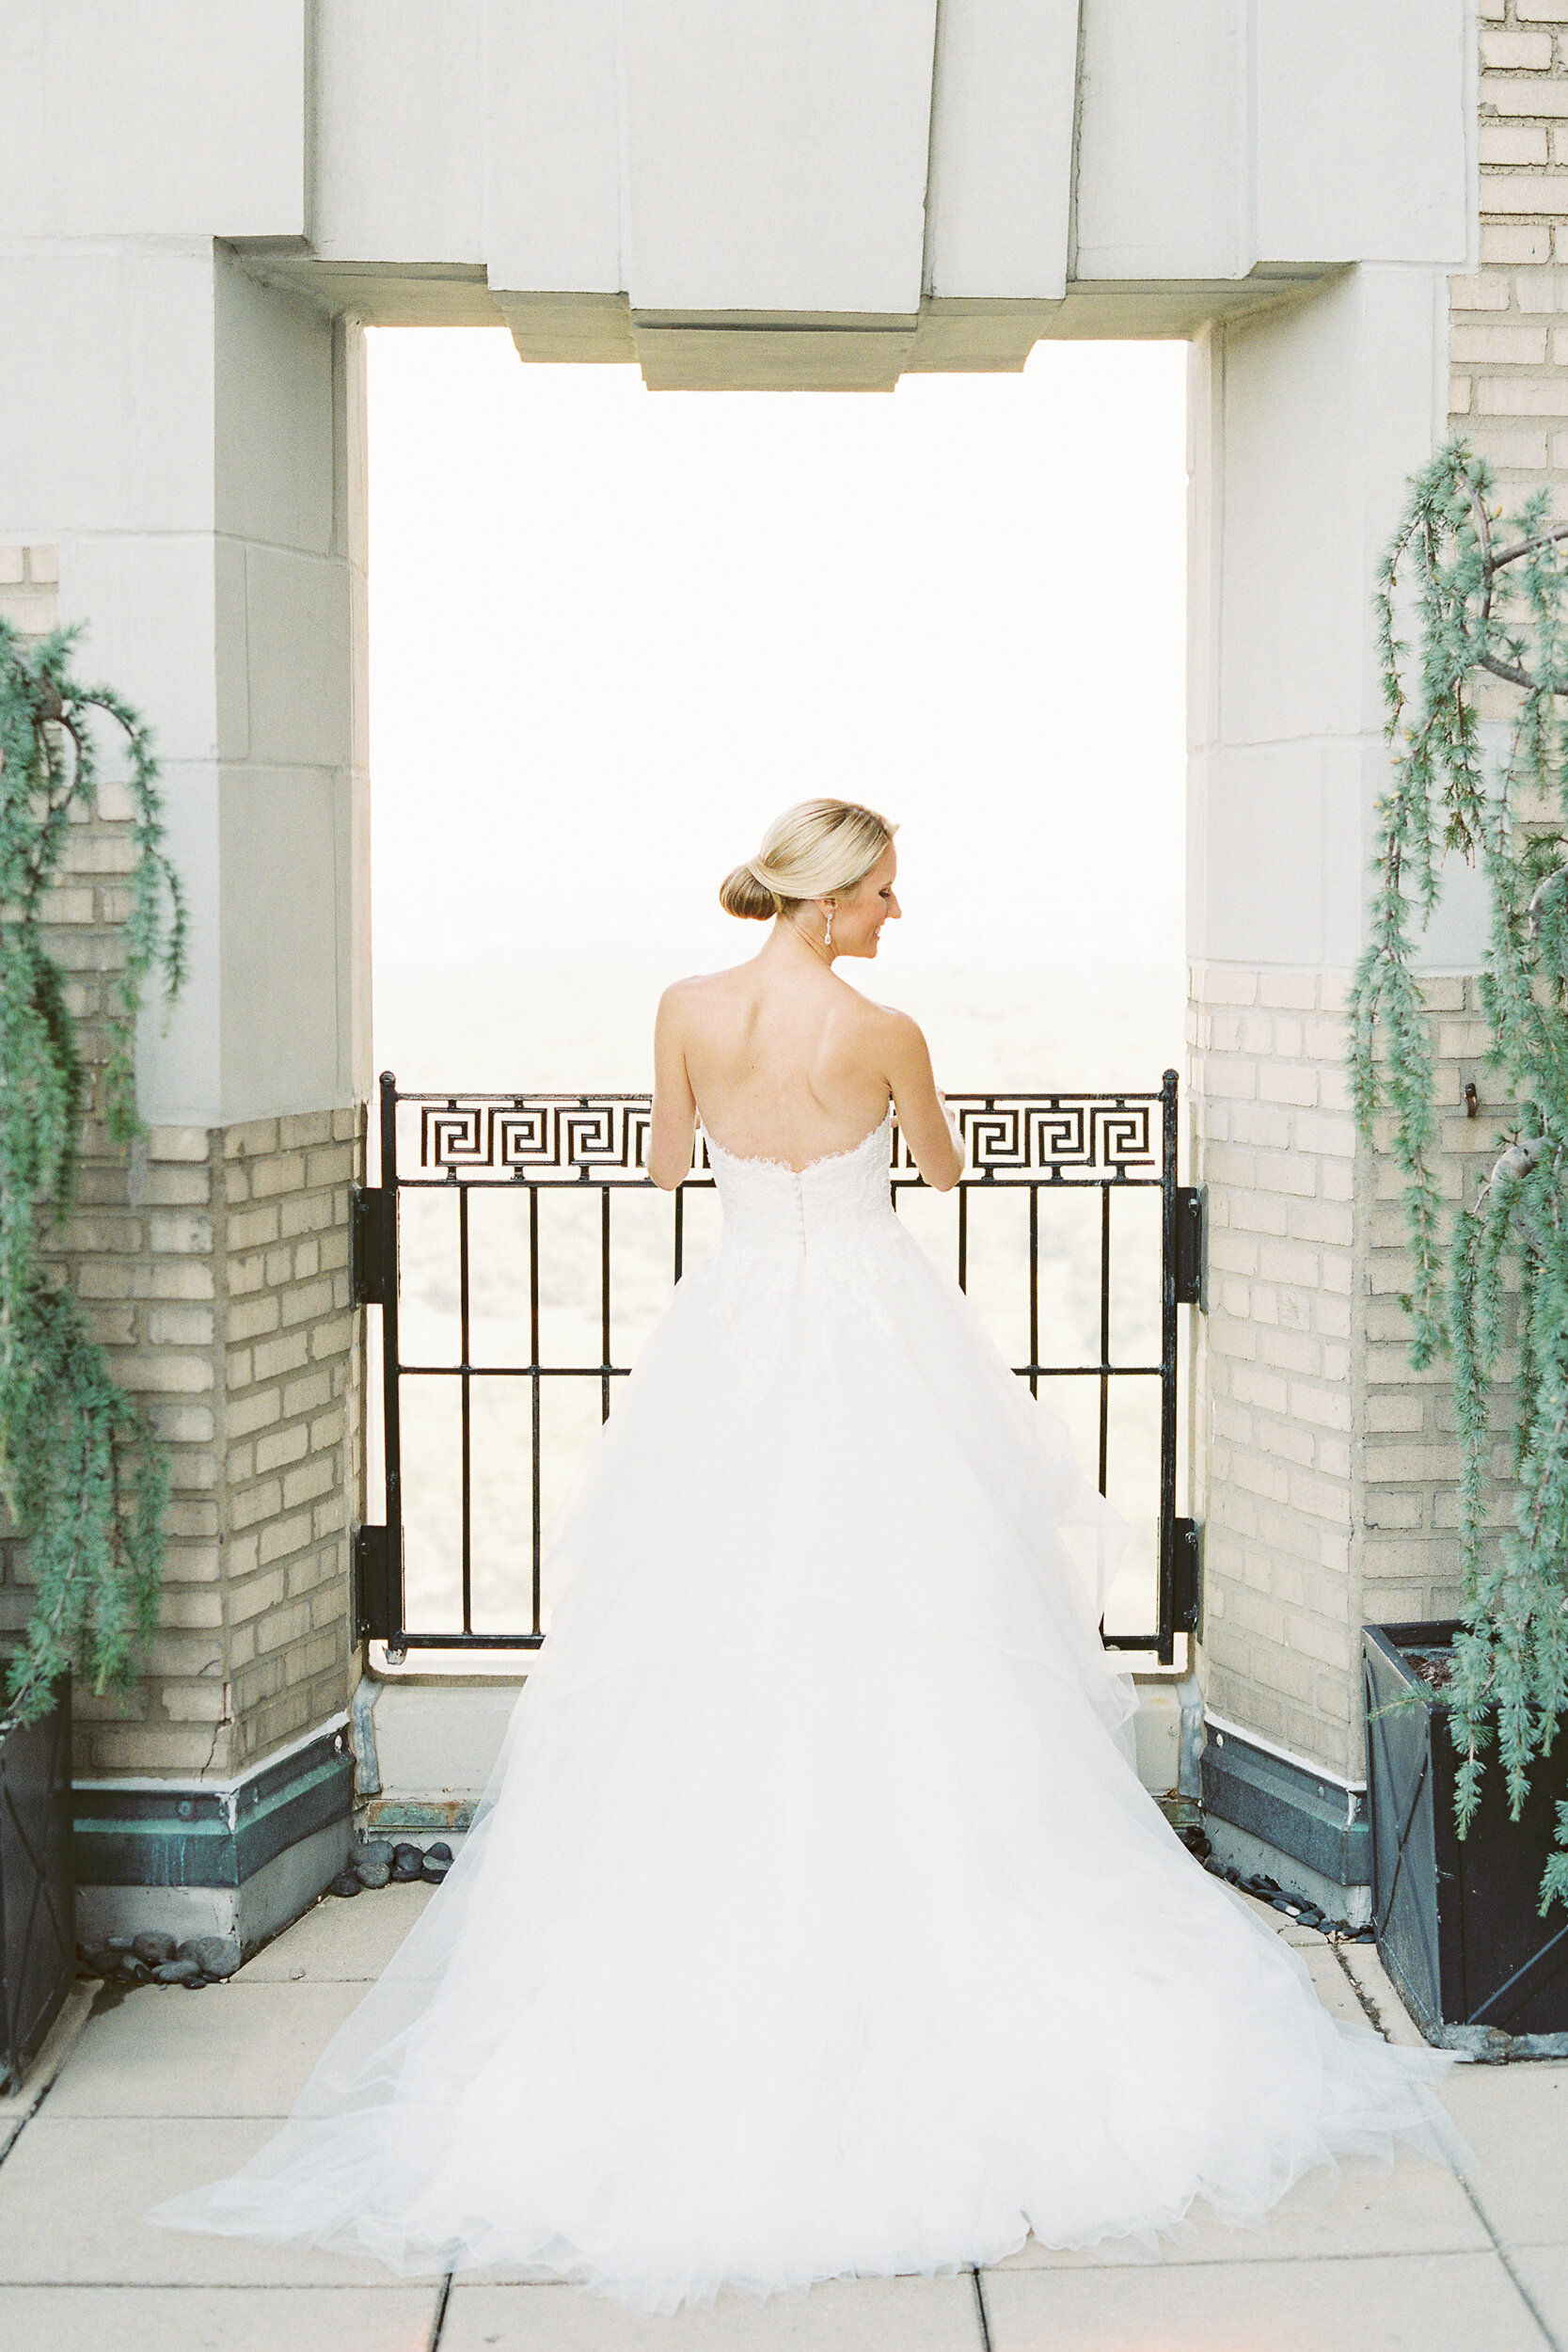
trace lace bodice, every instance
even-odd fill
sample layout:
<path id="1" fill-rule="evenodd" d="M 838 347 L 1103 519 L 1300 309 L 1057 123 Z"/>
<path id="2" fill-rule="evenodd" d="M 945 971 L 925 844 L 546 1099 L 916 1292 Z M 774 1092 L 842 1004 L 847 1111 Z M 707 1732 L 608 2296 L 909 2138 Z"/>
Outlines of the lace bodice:
<path id="1" fill-rule="evenodd" d="M 782 1161 L 730 1152 L 708 1136 L 707 1145 L 724 1214 L 723 1250 L 726 1258 L 738 1254 L 786 1263 L 872 1243 L 890 1227 L 896 1232 L 888 1183 L 893 1117 L 891 1102 L 879 1125 L 850 1150 L 822 1156 L 798 1171 Z"/>

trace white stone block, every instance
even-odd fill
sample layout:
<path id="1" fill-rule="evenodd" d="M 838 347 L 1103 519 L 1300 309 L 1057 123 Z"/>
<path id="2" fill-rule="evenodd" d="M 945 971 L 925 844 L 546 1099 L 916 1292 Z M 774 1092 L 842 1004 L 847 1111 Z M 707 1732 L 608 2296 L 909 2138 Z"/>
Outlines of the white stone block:
<path id="1" fill-rule="evenodd" d="M 1463 0 L 1394 0 L 1370 14 L 1354 0 L 1332 0 L 1306 14 L 1290 0 L 1263 0 L 1250 12 L 1227 0 L 1170 8 L 1157 0 L 1085 0 L 1076 274 L 1085 278 L 1244 277 L 1257 262 L 1323 263 L 1350 260 L 1466 260 L 1470 223 L 1467 27 Z M 1396 119 L 1385 103 L 1388 87 L 1402 92 Z"/>
<path id="2" fill-rule="evenodd" d="M 79 660 L 83 673 L 108 678 L 152 726 L 162 761 L 210 761 L 215 755 L 214 630 L 212 539 L 202 533 L 134 533 L 90 535 L 70 542 L 61 618 L 86 627 Z M 105 759 L 106 773 L 119 775 L 121 763 L 112 756 Z M 105 747 L 114 743 L 116 730 L 103 735 Z"/>
<path id="3" fill-rule="evenodd" d="M 478 262 L 483 259 L 483 201 L 486 87 L 479 0 L 317 0 L 315 10 L 315 156 L 311 234 L 315 250 L 324 257 L 404 262 Z M 499 173 L 515 160 L 503 151 L 496 159 Z M 503 33 L 507 14 L 491 9 Z"/>
<path id="4" fill-rule="evenodd" d="M 212 528 L 214 481 L 212 250 L 210 245 L 17 250 L 0 256 L 0 309 L 8 350 L 27 358 L 0 371 L 0 443 L 8 453 L 0 490 L 0 537 L 21 536 L 40 526 L 54 542 L 74 532 L 198 531 Z"/>
<path id="5" fill-rule="evenodd" d="M 484 26 L 483 246 L 490 287 L 542 292 L 614 292 L 626 290 L 616 0 L 515 0 L 515 6 L 488 8 Z"/>
<path id="6" fill-rule="evenodd" d="M 929 289 L 935 296 L 1057 297 L 1065 292 L 1079 11 L 1077 0 L 945 0 L 940 11 L 931 133 L 927 238 Z"/>
<path id="7" fill-rule="evenodd" d="M 436 1687 L 389 1679 L 375 1686 L 372 1722 L 383 1801 L 446 1801 L 479 1798 L 489 1779 L 522 1685 L 521 1679 Z"/>
<path id="8" fill-rule="evenodd" d="M 337 800 L 347 785 L 321 771 L 255 769 L 224 771 L 221 792 L 221 946 L 223 1123 L 343 1100 L 340 1075 L 347 1038 L 336 948 L 340 903 Z"/>
<path id="9" fill-rule="evenodd" d="M 1195 471 L 1195 561 L 1211 568 L 1209 596 L 1193 601 L 1193 673 L 1208 682 L 1194 716 L 1208 739 L 1190 763 L 1189 953 L 1196 959 L 1322 970 L 1353 966 L 1360 948 L 1371 806 L 1386 782 L 1380 689 L 1366 584 L 1403 501 L 1406 476 L 1426 459 L 1446 420 L 1447 281 L 1443 273 L 1368 266 L 1265 319 L 1231 325 L 1209 354 L 1214 437 Z"/>
<path id="10" fill-rule="evenodd" d="M 279 547 L 249 545 L 245 558 L 247 668 L 249 683 L 251 758 L 268 765 L 316 764 L 347 765 L 350 749 L 350 609 L 347 566 L 338 559 L 303 556 Z"/>
<path id="11" fill-rule="evenodd" d="M 157 997 L 144 1003 L 138 1032 L 137 1061 L 138 1097 L 143 1117 L 156 1125 L 213 1126 L 221 1123 L 218 801 L 215 762 L 166 762 L 163 772 L 166 848 L 182 877 L 190 917 L 189 982 L 171 1013 Z"/>
<path id="12" fill-rule="evenodd" d="M 1087 279 L 1241 277 L 1252 263 L 1246 218 L 1251 155 L 1241 153 L 1246 139 L 1247 48 L 1233 0 L 1203 0 L 1173 9 L 1165 0 L 1083 0 L 1083 77 L 1081 86 L 1075 275 Z"/>
<path id="13" fill-rule="evenodd" d="M 296 237 L 304 233 L 306 40 L 305 0 L 8 0 L 4 12 L 5 73 L 0 78 L 0 217 L 17 236 Z"/>
<path id="14" fill-rule="evenodd" d="M 238 267 L 219 260 L 214 284 L 215 519 L 219 532 L 325 555 L 332 546 L 334 489 L 334 390 L 331 321 L 311 303 L 263 285 Z"/>
<path id="15" fill-rule="evenodd" d="M 1291 0 L 1259 0 L 1256 23 L 1257 148 L 1256 233 L 1259 257 L 1284 261 L 1370 260 L 1463 262 L 1470 246 L 1469 21 L 1465 0 L 1389 0 L 1370 10 L 1359 0 L 1323 0 L 1307 13 Z"/>
<path id="16" fill-rule="evenodd" d="M 878 7 L 847 7 L 838 0 L 621 0 L 629 224 L 626 283 L 634 310 L 916 312 L 921 298 L 936 0 L 879 0 Z"/>

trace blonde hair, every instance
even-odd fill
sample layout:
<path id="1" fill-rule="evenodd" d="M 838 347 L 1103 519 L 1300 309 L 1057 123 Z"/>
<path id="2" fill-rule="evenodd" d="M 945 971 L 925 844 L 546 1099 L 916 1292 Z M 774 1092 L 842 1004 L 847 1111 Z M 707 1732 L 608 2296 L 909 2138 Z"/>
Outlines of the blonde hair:
<path id="1" fill-rule="evenodd" d="M 805 900 L 849 891 L 878 864 L 897 827 L 874 810 L 860 804 L 825 797 L 805 801 L 784 811 L 768 829 L 758 854 L 731 872 L 720 886 L 720 902 L 727 913 L 743 919 L 766 919 Z"/>

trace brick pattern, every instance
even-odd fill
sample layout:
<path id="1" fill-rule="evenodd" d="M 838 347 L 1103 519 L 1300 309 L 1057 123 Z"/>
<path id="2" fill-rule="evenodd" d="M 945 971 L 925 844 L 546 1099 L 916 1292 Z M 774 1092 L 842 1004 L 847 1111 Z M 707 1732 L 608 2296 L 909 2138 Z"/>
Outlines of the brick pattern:
<path id="1" fill-rule="evenodd" d="M 160 1629 L 137 1691 L 127 1703 L 77 1695 L 79 1770 L 230 1772 L 342 1707 L 349 1685 L 347 1531 L 358 1457 L 348 1433 L 358 1372 L 355 1322 L 348 1306 L 348 1186 L 360 1159 L 361 1114 L 340 1110 L 223 1129 L 154 1129 L 128 1164 L 108 1156 L 86 1164 L 80 1207 L 66 1234 L 69 1268 L 119 1380 L 141 1399 L 170 1456 L 173 1488 Z"/>
<path id="2" fill-rule="evenodd" d="M 1510 498 L 1568 469 L 1568 0 L 1483 0 L 1480 39 L 1481 267 L 1474 275 L 1450 280 L 1451 421 L 1494 466 Z"/>
<path id="3" fill-rule="evenodd" d="M 1457 1600 L 1456 1454 L 1447 1366 L 1413 1373 L 1402 1294 L 1410 1283 L 1397 1168 L 1388 1151 L 1361 1145 L 1349 1109 L 1342 979 L 1320 974 L 1213 967 L 1192 972 L 1194 1157 L 1208 1198 L 1208 1311 L 1195 1398 L 1198 1490 L 1208 1494 L 1203 1655 L 1209 1706 L 1351 1779 L 1363 1772 L 1355 1641 L 1362 1622 L 1449 1614 Z M 1497 1084 L 1481 1063 L 1485 1035 L 1471 978 L 1431 979 L 1425 996 L 1437 1028 L 1440 1181 L 1450 1198 L 1490 1162 Z M 1465 1085 L 1475 1084 L 1480 1116 L 1468 1117 Z"/>
<path id="4" fill-rule="evenodd" d="M 346 1703 L 350 1679 L 348 1524 L 358 1516 L 357 1401 L 362 1393 L 359 1328 L 349 1297 L 349 1189 L 363 1172 L 363 1113 L 357 1109 L 293 1116 L 230 1128 L 213 1139 L 214 1162 L 221 1152 L 223 1205 L 214 1248 L 222 1269 L 223 1493 L 219 1525 L 234 1715 L 233 1761 L 243 1763 L 318 1723 Z"/>
<path id="5" fill-rule="evenodd" d="M 26 635 L 41 635 L 58 626 L 58 559 L 55 548 L 40 546 L 23 547 L 0 547 L 0 617 Z"/>
<path id="6" fill-rule="evenodd" d="M 1360 1508 L 1362 1616 L 1372 1623 L 1452 1614 L 1458 1606 L 1462 1567 L 1459 1544 L 1459 1459 L 1449 1363 L 1441 1361 L 1418 1374 L 1409 1362 L 1409 1319 L 1399 1299 L 1411 1284 L 1399 1172 L 1388 1146 L 1390 1120 L 1383 1120 L 1374 1153 L 1364 1155 L 1365 1231 L 1361 1426 L 1363 1487 Z M 1472 1199 L 1496 1155 L 1497 1135 L 1511 1124 L 1497 1075 L 1483 1065 L 1488 1034 L 1474 977 L 1428 978 L 1423 993 L 1433 1025 L 1437 1060 L 1436 1169 L 1445 1200 Z M 1493 1525 L 1512 1524 L 1510 1406 L 1505 1389 L 1495 1399 Z M 1464 1102 L 1466 1083 L 1475 1088 L 1474 1116 Z"/>
<path id="7" fill-rule="evenodd" d="M 125 874 L 133 858 L 128 806 L 110 784 L 102 791 L 99 818 L 77 825 L 50 914 L 53 942 L 87 1053 L 90 1077 L 76 1200 L 58 1255 L 122 1384 L 141 1400 L 171 1462 L 169 1536 L 158 1631 L 137 1689 L 124 1701 L 74 1693 L 79 1772 L 226 1775 L 320 1722 L 346 1704 L 352 1674 L 348 1527 L 362 1510 L 361 1341 L 349 1298 L 349 1189 L 363 1167 L 364 1114 L 357 1108 L 272 1119 L 224 1129 L 153 1129 L 126 1156 L 108 1145 L 98 1091 L 106 993 L 117 971 Z M 31 1610 L 25 1547 L 0 1530 L 0 1632 L 21 1627 Z M 54 570 L 37 550 L 0 550 L 0 574 L 27 595 Z M 55 623 L 43 597 L 29 606 L 37 629 Z"/>
<path id="8" fill-rule="evenodd" d="M 1315 974 L 1212 968 L 1192 971 L 1189 1006 L 1195 1165 L 1207 1197 L 1207 1309 L 1195 1392 L 1197 1491 L 1207 1494 L 1202 1655 L 1208 1705 L 1216 1711 L 1344 1772 L 1351 1756 L 1350 1597 L 1353 1475 L 1356 1139 L 1347 1103 L 1339 1003 L 1332 984 Z"/>
<path id="9" fill-rule="evenodd" d="M 1352 1779 L 1364 1770 L 1355 1643 L 1361 1622 L 1449 1613 L 1458 1597 L 1457 1457 L 1447 1365 L 1414 1374 L 1400 1294 L 1409 1286 L 1398 1170 L 1386 1150 L 1360 1147 L 1347 1109 L 1341 976 L 1212 968 L 1192 974 L 1194 1164 L 1208 1191 L 1210 1297 L 1194 1392 L 1195 1480 L 1206 1514 L 1204 1676 L 1210 1707 Z M 1568 472 L 1568 0 L 1480 0 L 1480 268 L 1450 281 L 1451 425 L 1494 465 L 1506 503 Z M 1440 1180 L 1450 1196 L 1490 1164 L 1498 1102 L 1472 978 L 1432 979 L 1426 996 L 1438 1031 Z M 1513 706 L 1501 687 L 1481 697 L 1486 716 Z M 1465 1116 L 1465 1083 L 1476 1084 L 1480 1117 Z M 1499 1425 L 1497 1470 L 1507 1474 L 1507 1430 Z"/>

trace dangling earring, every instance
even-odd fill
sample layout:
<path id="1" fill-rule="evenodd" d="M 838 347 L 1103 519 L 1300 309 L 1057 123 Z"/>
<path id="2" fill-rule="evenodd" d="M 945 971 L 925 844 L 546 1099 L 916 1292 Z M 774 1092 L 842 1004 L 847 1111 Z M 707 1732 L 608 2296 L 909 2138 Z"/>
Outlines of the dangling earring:
<path id="1" fill-rule="evenodd" d="M 833 909 L 830 901 L 827 906 L 824 946 L 824 951 L 831 952 L 832 946 Z"/>

